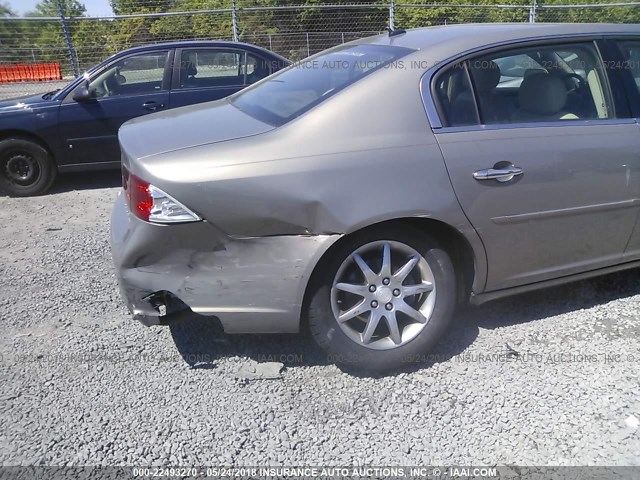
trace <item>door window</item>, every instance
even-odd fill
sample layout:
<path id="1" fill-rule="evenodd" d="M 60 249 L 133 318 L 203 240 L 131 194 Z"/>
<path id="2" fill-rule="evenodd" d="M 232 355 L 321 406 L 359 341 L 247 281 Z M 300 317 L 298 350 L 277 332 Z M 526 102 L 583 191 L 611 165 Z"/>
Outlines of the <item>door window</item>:
<path id="1" fill-rule="evenodd" d="M 603 67 L 596 49 L 592 42 L 554 46 L 540 46 L 516 49 L 475 58 L 465 62 L 465 67 L 468 71 L 473 85 L 473 96 L 465 84 L 463 75 L 460 81 L 455 79 L 456 72 L 446 72 L 436 83 L 440 104 L 449 126 L 467 125 L 477 123 L 479 118 L 471 119 L 474 114 L 472 108 L 477 105 L 480 124 L 498 124 L 605 119 L 614 117 L 613 105 L 609 92 Z M 441 85 L 448 77 L 452 83 L 443 90 Z M 454 88 L 457 82 L 462 88 Z M 455 67 L 451 70 L 465 71 Z"/>
<path id="2" fill-rule="evenodd" d="M 640 93 L 640 41 L 624 41 L 619 43 L 621 49 L 626 62 L 626 66 L 631 73 L 635 81 L 636 85 Z"/>
<path id="3" fill-rule="evenodd" d="M 245 84 L 252 84 L 271 74 L 271 67 L 268 61 L 248 53 L 247 54 L 244 69 L 244 73 L 246 73 L 246 77 Z"/>
<path id="4" fill-rule="evenodd" d="M 99 98 L 126 95 L 136 95 L 154 93 L 162 90 L 164 74 L 169 52 L 165 51 L 156 52 L 133 55 L 120 60 L 106 69 L 90 82 L 89 90 L 95 98 Z"/>
<path id="5" fill-rule="evenodd" d="M 268 62 L 248 53 L 217 49 L 187 49 L 182 51 L 179 75 L 179 89 L 196 88 L 225 87 L 240 86 L 253 83 L 271 74 Z"/>
<path id="6" fill-rule="evenodd" d="M 500 89 L 518 88 L 524 79 L 525 75 L 529 75 L 532 71 L 544 71 L 544 68 L 536 61 L 528 55 L 524 54 L 516 54 L 494 59 L 495 65 L 489 64 L 483 68 L 487 68 L 490 66 L 497 67 L 500 74 L 499 82 L 496 87 Z"/>
<path id="7" fill-rule="evenodd" d="M 447 120 L 448 126 L 459 126 L 474 125 L 478 123 L 474 97 L 466 68 L 466 64 L 458 64 L 439 77 L 436 83 L 436 93 L 438 97 L 441 113 Z"/>

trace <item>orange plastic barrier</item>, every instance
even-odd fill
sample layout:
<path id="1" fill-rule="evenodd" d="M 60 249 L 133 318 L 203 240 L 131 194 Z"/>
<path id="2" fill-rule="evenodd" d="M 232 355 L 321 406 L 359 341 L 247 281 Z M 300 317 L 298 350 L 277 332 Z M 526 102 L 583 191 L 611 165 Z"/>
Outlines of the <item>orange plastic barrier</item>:
<path id="1" fill-rule="evenodd" d="M 22 63 L 18 64 L 0 64 L 0 84 L 5 83 L 31 81 L 29 82 L 38 81 L 61 80 L 62 76 L 59 63 Z"/>

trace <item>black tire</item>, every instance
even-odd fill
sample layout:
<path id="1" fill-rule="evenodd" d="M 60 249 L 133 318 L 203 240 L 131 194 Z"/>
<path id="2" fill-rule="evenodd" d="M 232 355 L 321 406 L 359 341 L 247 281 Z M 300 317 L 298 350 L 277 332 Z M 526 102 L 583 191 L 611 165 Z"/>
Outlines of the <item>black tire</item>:
<path id="1" fill-rule="evenodd" d="M 424 361 L 428 353 L 432 349 L 451 323 L 456 304 L 456 278 L 451 260 L 446 252 L 431 237 L 416 229 L 406 227 L 390 229 L 376 227 L 354 235 L 336 249 L 314 275 L 311 281 L 305 312 L 309 328 L 316 342 L 328 355 L 328 360 L 339 365 L 347 370 L 375 374 L 383 374 L 400 370 Z M 339 325 L 331 306 L 331 289 L 337 273 L 344 261 L 359 248 L 378 241 L 400 242 L 414 249 L 425 259 L 433 275 L 436 287 L 435 301 L 428 321 L 417 336 L 406 343 L 387 350 L 373 350 L 352 340 Z"/>
<path id="2" fill-rule="evenodd" d="M 0 191 L 14 197 L 24 197 L 42 194 L 51 187 L 57 175 L 57 169 L 51 156 L 45 148 L 32 141 L 19 138 L 13 138 L 0 141 Z"/>

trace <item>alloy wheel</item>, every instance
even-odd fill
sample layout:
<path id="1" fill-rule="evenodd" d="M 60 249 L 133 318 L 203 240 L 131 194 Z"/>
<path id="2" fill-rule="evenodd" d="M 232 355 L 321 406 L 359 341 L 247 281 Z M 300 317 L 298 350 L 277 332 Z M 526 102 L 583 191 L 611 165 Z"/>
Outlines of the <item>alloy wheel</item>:
<path id="1" fill-rule="evenodd" d="M 429 321 L 435 305 L 436 288 L 434 275 L 425 257 L 410 246 L 396 241 L 376 241 L 363 245 L 347 257 L 337 270 L 331 290 L 331 307 L 335 318 L 342 331 L 354 342 L 367 348 L 378 350 L 389 350 L 403 346 L 418 336 Z"/>

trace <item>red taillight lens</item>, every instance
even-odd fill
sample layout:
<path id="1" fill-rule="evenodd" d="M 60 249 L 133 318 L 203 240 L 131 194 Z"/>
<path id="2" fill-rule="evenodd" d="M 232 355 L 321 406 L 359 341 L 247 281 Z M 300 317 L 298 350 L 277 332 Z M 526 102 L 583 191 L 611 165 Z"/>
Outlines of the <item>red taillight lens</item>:
<path id="1" fill-rule="evenodd" d="M 156 224 L 174 224 L 181 223 L 198 222 L 202 220 L 198 215 L 190 210 L 165 192 L 129 172 L 127 168 L 123 166 L 122 171 L 123 186 L 126 202 L 129 207 L 130 212 L 137 217 L 144 221 Z"/>
<path id="2" fill-rule="evenodd" d="M 128 177 L 128 192 L 129 206 L 132 213 L 139 218 L 145 221 L 148 221 L 154 202 L 149 187 L 149 183 L 132 174 Z"/>

